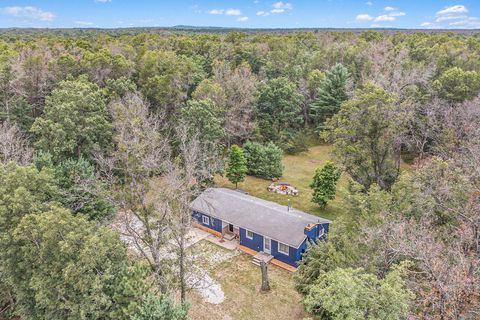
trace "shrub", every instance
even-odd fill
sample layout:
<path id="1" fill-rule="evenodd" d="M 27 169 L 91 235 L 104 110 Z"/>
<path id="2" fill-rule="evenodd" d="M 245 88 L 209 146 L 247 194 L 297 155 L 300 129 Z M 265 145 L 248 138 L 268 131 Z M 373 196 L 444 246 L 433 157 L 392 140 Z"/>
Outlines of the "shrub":
<path id="1" fill-rule="evenodd" d="M 256 142 L 252 142 L 248 141 L 244 146 L 244 152 L 247 162 L 248 174 L 266 179 L 270 179 L 276 177 L 281 177 L 283 174 L 283 165 L 282 161 L 283 157 L 283 151 L 277 146 L 271 142 L 266 145 L 263 145 Z"/>

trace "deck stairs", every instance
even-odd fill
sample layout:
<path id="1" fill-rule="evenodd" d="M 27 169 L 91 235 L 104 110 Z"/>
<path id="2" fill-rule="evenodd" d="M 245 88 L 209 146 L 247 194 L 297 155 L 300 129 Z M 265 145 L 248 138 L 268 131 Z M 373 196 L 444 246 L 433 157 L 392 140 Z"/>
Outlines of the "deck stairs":
<path id="1" fill-rule="evenodd" d="M 262 259 L 266 263 L 268 264 L 273 258 L 273 256 L 264 252 L 258 252 L 253 258 L 252 263 L 255 265 L 260 266 Z"/>
<path id="2" fill-rule="evenodd" d="M 235 239 L 236 236 L 234 234 L 228 233 L 224 233 L 223 236 L 223 238 L 230 241 Z"/>

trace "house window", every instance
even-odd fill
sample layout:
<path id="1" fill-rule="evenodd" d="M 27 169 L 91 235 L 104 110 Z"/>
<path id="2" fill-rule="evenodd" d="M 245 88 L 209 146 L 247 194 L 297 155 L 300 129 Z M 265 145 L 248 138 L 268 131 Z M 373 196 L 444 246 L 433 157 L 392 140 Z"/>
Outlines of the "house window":
<path id="1" fill-rule="evenodd" d="M 249 239 L 253 239 L 254 233 L 252 231 L 248 230 L 246 230 L 246 237 Z"/>
<path id="2" fill-rule="evenodd" d="M 283 253 L 281 254 L 289 255 L 289 246 L 283 243 L 279 242 L 278 243 L 278 252 Z"/>
<path id="3" fill-rule="evenodd" d="M 202 216 L 202 223 L 206 225 L 210 225 L 210 220 L 208 216 Z"/>
<path id="4" fill-rule="evenodd" d="M 324 228 L 322 227 L 319 231 L 319 237 L 318 235 L 319 238 L 323 236 L 325 232 Z"/>

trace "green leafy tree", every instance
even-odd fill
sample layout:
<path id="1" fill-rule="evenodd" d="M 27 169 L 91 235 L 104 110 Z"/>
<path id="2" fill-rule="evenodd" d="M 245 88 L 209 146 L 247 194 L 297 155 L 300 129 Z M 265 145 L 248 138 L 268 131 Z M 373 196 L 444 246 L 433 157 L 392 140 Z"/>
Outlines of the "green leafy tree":
<path id="1" fill-rule="evenodd" d="M 79 64 L 84 72 L 88 76 L 91 81 L 99 85 L 104 86 L 108 78 L 109 79 L 116 79 L 122 77 L 129 77 L 133 71 L 134 62 L 119 54 L 113 55 L 106 47 L 94 52 L 86 49 Z"/>
<path id="2" fill-rule="evenodd" d="M 312 119 L 313 117 L 314 123 L 318 129 L 322 129 L 323 123 L 329 118 L 330 118 L 340 110 L 342 103 L 348 99 L 346 86 L 348 78 L 348 70 L 341 64 L 336 64 L 331 70 L 327 72 L 318 91 L 316 101 L 310 106 Z"/>
<path id="3" fill-rule="evenodd" d="M 365 218 L 356 212 L 352 212 L 352 214 L 347 214 L 336 219 L 334 225 L 328 230 L 328 241 L 319 241 L 316 243 L 309 243 L 307 250 L 303 255 L 296 273 L 294 277 L 296 290 L 303 296 L 307 295 L 310 289 L 321 275 L 339 268 L 346 268 L 358 265 L 365 252 L 360 236 L 362 228 L 360 225 Z"/>
<path id="4" fill-rule="evenodd" d="M 73 319 L 104 318 L 114 304 L 108 293 L 109 289 L 117 280 L 116 275 L 121 272 L 127 258 L 125 248 L 114 232 L 104 228 L 97 228 L 94 224 L 79 216 L 72 216 L 68 209 L 54 208 L 45 213 L 26 216 L 13 232 L 14 241 L 13 250 L 18 250 L 18 259 L 14 265 L 22 272 L 22 276 L 13 278 L 16 287 L 15 294 L 19 310 L 26 318 Z"/>
<path id="5" fill-rule="evenodd" d="M 0 275 L 0 301 L 4 300 L 9 306 L 9 310 L 13 309 L 13 303 L 17 298 L 14 291 L 26 289 L 12 279 L 23 276 L 22 270 L 18 269 L 18 250 L 16 252 L 13 237 L 13 232 L 20 222 L 26 215 L 44 212 L 48 211 L 51 207 L 57 204 L 60 197 L 60 193 L 56 185 L 52 174 L 46 170 L 40 173 L 34 166 L 22 167 L 12 162 L 7 165 L 0 165 Z"/>
<path id="6" fill-rule="evenodd" d="M 205 79 L 199 83 L 195 90 L 192 94 L 192 98 L 196 100 L 204 100 L 209 99 L 213 101 L 218 107 L 223 108 L 226 106 L 227 98 L 223 89 L 219 84 L 214 82 L 210 79 Z"/>
<path id="7" fill-rule="evenodd" d="M 310 290 L 304 301 L 307 311 L 323 319 L 354 320 L 359 319 L 398 320 L 407 318 L 413 294 L 406 287 L 403 278 L 405 271 L 405 264 L 396 267 L 383 279 L 378 279 L 375 275 L 366 273 L 361 269 L 339 268 L 321 275 L 315 284 Z"/>
<path id="8" fill-rule="evenodd" d="M 55 163 L 70 158 L 83 158 L 90 159 L 95 151 L 105 151 L 111 145 L 112 127 L 105 103 L 105 97 L 99 87 L 82 77 L 77 80 L 69 80 L 61 82 L 58 87 L 46 101 L 45 112 L 43 116 L 36 119 L 31 129 L 37 138 L 35 144 L 38 149 L 51 153 Z"/>
<path id="9" fill-rule="evenodd" d="M 452 102 L 461 102 L 472 99 L 480 94 L 480 73 L 473 71 L 465 71 L 458 67 L 454 67 L 447 70 L 434 82 L 434 86 L 442 97 Z"/>
<path id="10" fill-rule="evenodd" d="M 203 100 L 189 100 L 186 105 L 186 106 L 181 109 L 181 118 L 189 127 L 199 133 L 199 139 L 203 142 L 207 142 L 217 144 L 225 137 L 225 131 L 222 125 L 223 121 L 222 117 L 221 110 L 213 101 L 209 99 Z"/>
<path id="11" fill-rule="evenodd" d="M 312 202 L 318 204 L 322 208 L 326 208 L 328 201 L 335 199 L 336 185 L 341 175 L 341 173 L 332 161 L 327 161 L 323 167 L 316 170 L 313 180 L 310 186 L 313 190 Z"/>
<path id="12" fill-rule="evenodd" d="M 249 141 L 244 144 L 244 152 L 247 162 L 248 174 L 266 179 L 270 179 L 274 177 L 281 177 L 283 174 L 283 151 L 272 142 L 269 143 L 265 146 L 259 143 Z"/>
<path id="13" fill-rule="evenodd" d="M 123 98 L 127 93 L 131 93 L 136 92 L 137 88 L 136 84 L 129 78 L 125 77 L 121 77 L 117 79 L 107 79 L 105 88 L 106 94 L 109 98 L 110 101 L 116 98 Z"/>
<path id="14" fill-rule="evenodd" d="M 182 55 L 178 55 L 172 51 L 156 50 L 158 51 L 147 51 L 143 56 L 140 61 L 138 69 L 138 81 L 139 87 L 143 94 L 149 101 L 154 109 L 166 111 L 168 117 L 174 114 L 178 113 L 180 107 L 186 100 L 196 84 L 198 84 L 205 76 L 201 67 L 193 58 Z"/>
<path id="15" fill-rule="evenodd" d="M 282 135 L 286 129 L 298 129 L 302 126 L 303 120 L 301 103 L 303 98 L 297 91 L 295 84 L 291 82 L 286 78 L 282 77 L 270 80 L 259 89 L 256 106 L 256 116 L 260 133 L 265 140 L 278 141 L 281 139 Z"/>
<path id="16" fill-rule="evenodd" d="M 227 176 L 230 182 L 234 183 L 237 188 L 239 182 L 243 181 L 246 175 L 247 171 L 247 161 L 243 151 L 240 147 L 236 145 L 232 145 L 229 151 L 228 159 Z"/>
<path id="17" fill-rule="evenodd" d="M 408 116 L 396 108 L 396 97 L 381 88 L 371 85 L 367 85 L 356 93 L 355 97 L 344 104 L 339 112 L 327 121 L 324 136 L 327 140 L 333 143 L 334 148 L 333 153 L 337 162 L 341 164 L 352 178 L 367 189 L 371 184 L 376 183 L 383 189 L 389 189 L 394 182 L 399 173 L 400 165 L 400 142 L 405 129 L 404 123 Z"/>

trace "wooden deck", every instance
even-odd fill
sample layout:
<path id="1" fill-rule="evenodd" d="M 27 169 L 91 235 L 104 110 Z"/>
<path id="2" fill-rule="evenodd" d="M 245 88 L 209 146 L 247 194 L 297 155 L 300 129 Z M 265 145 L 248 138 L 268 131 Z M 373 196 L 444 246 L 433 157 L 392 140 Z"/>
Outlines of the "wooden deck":
<path id="1" fill-rule="evenodd" d="M 258 252 L 245 246 L 241 245 L 239 245 L 239 249 L 245 253 L 249 254 L 250 255 L 255 256 Z"/>
<path id="2" fill-rule="evenodd" d="M 297 270 L 297 268 L 283 262 L 276 259 L 272 259 L 270 262 L 275 265 L 288 271 L 292 272 L 296 272 Z"/>
<path id="3" fill-rule="evenodd" d="M 195 227 L 210 233 L 220 238 L 221 237 L 221 233 L 206 227 L 198 223 L 193 222 L 192 225 Z"/>
<path id="4" fill-rule="evenodd" d="M 278 260 L 274 258 L 269 261 L 269 262 L 285 270 L 292 272 L 296 272 L 297 270 L 297 268 Z M 259 252 L 249 248 L 242 245 L 239 245 L 238 248 L 243 252 L 250 255 L 255 257 Z"/>

